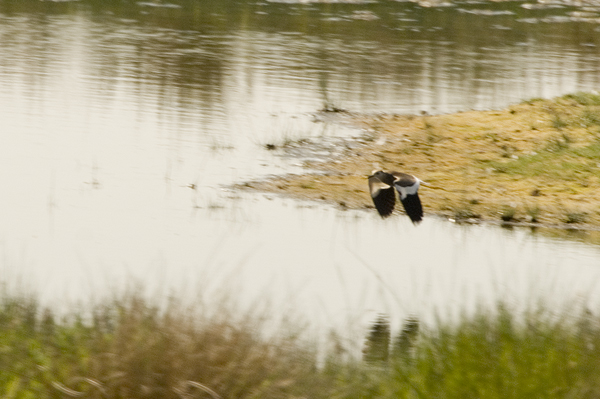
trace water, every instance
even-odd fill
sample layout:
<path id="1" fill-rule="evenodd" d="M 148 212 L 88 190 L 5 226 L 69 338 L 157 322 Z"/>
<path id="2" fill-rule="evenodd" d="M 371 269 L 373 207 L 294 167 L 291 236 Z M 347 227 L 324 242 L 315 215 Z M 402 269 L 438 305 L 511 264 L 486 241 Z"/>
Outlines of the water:
<path id="1" fill-rule="evenodd" d="M 530 97 L 550 97 L 580 90 L 599 90 L 598 9 L 584 10 L 593 16 L 583 20 L 573 7 L 535 8 L 514 2 L 425 8 L 415 4 L 386 1 L 363 4 L 308 4 L 261 2 L 173 2 L 161 7 L 155 3 L 89 2 L 4 2 L 0 3 L 0 80 L 1 162 L 0 276 L 11 284 L 24 284 L 47 300 L 62 303 L 107 295 L 135 281 L 143 284 L 150 293 L 210 297 L 229 290 L 250 304 L 256 298 L 269 300 L 280 310 L 299 312 L 322 326 L 336 326 L 354 318 L 368 322 L 379 312 L 390 312 L 399 320 L 408 314 L 433 315 L 439 308 L 452 313 L 501 298 L 522 302 L 543 297 L 558 304 L 591 298 L 598 279 L 600 252 L 596 246 L 541 237 L 526 230 L 458 226 L 429 216 L 418 228 L 401 216 L 382 221 L 372 212 L 338 210 L 329 206 L 231 190 L 228 185 L 273 174 L 302 172 L 298 159 L 283 158 L 263 146 L 301 137 L 352 136 L 358 132 L 331 123 L 313 122 L 313 112 L 327 105 L 369 112 L 452 112 L 460 110 L 498 108 Z"/>

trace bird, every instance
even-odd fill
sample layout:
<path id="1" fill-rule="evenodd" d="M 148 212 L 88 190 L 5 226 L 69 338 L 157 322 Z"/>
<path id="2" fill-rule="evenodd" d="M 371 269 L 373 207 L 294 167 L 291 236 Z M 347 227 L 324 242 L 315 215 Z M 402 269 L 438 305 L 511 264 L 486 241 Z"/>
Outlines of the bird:
<path id="1" fill-rule="evenodd" d="M 426 184 L 421 180 L 413 175 L 397 172 L 385 172 L 381 170 L 377 170 L 372 172 L 368 179 L 369 188 L 375 207 L 382 218 L 385 218 L 391 215 L 395 207 L 396 197 L 395 191 L 398 191 L 401 202 L 406 212 L 413 224 L 417 224 L 422 221 L 423 215 L 422 205 L 418 195 L 418 190 L 421 184 Z"/>

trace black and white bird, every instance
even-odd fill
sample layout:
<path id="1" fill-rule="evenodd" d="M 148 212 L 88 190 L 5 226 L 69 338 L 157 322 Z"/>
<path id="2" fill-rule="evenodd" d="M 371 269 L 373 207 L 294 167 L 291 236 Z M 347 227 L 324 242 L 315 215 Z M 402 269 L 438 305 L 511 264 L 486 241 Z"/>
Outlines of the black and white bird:
<path id="1" fill-rule="evenodd" d="M 423 214 L 422 205 L 418 195 L 418 188 L 425 183 L 413 175 L 397 172 L 385 172 L 380 170 L 374 172 L 368 178 L 368 182 L 371 196 L 378 212 L 382 218 L 390 216 L 394 210 L 396 199 L 395 191 L 398 191 L 400 199 L 407 214 L 410 218 L 412 222 L 416 224 L 422 221 Z"/>

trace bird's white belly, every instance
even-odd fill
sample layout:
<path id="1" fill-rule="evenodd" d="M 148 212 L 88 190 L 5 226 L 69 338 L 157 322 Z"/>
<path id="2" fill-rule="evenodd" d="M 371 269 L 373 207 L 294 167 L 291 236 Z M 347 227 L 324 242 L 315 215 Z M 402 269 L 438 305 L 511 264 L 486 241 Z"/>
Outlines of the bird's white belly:
<path id="1" fill-rule="evenodd" d="M 394 185 L 396 189 L 400 195 L 401 200 L 405 199 L 408 195 L 413 195 L 417 193 L 420 185 L 419 181 L 416 182 L 416 183 L 411 186 L 405 186 L 403 187 L 398 185 Z"/>

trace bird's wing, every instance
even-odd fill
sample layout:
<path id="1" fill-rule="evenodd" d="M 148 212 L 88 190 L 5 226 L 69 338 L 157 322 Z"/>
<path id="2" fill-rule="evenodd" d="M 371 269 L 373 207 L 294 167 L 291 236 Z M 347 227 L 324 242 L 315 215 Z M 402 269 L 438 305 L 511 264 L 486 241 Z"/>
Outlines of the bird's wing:
<path id="1" fill-rule="evenodd" d="M 423 211 L 421 202 L 419 197 L 417 193 L 407 195 L 404 199 L 400 199 L 407 214 L 410 218 L 413 223 L 418 223 L 422 221 L 423 215 Z"/>
<path id="2" fill-rule="evenodd" d="M 371 197 L 378 212 L 384 218 L 392 214 L 395 206 L 395 190 L 393 186 L 385 183 L 375 176 L 370 176 L 368 180 Z"/>

